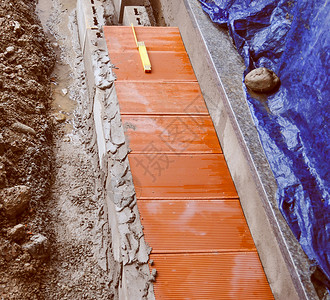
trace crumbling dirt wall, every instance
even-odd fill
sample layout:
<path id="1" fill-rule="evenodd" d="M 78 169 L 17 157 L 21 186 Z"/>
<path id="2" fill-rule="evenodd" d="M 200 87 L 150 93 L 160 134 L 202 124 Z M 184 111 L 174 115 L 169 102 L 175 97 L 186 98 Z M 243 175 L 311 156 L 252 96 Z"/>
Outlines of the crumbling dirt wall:
<path id="1" fill-rule="evenodd" d="M 44 195 L 49 186 L 50 162 L 51 152 L 50 147 L 51 135 L 50 124 L 47 117 L 50 95 L 49 76 L 55 61 L 55 55 L 34 11 L 35 1 L 27 1 L 5 0 L 0 3 L 0 116 L 0 188 L 6 188 L 18 185 L 27 185 L 31 190 L 31 199 L 38 202 Z"/>
<path id="2" fill-rule="evenodd" d="M 29 228 L 22 224 L 27 224 L 27 219 L 34 219 L 34 212 L 39 202 L 43 200 L 49 190 L 52 158 L 51 143 L 51 123 L 48 117 L 48 110 L 50 103 L 50 94 L 49 75 L 55 63 L 55 56 L 50 43 L 44 33 L 35 11 L 36 1 L 4 0 L 0 2 L 0 299 L 31 299 L 30 295 L 36 295 L 38 288 L 36 281 L 30 279 L 31 274 L 35 273 L 37 268 L 47 254 L 47 240 L 43 235 L 37 234 L 35 236 L 29 235 Z"/>

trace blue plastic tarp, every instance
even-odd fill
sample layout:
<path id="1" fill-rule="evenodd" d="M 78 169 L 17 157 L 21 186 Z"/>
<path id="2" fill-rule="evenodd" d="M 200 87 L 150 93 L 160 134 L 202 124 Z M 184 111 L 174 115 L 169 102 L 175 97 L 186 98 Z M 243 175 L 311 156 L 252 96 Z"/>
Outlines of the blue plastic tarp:
<path id="1" fill-rule="evenodd" d="M 250 96 L 245 89 L 249 106 L 263 146 L 278 185 L 277 197 L 279 208 L 308 257 L 330 278 L 330 202 L 329 195 L 330 185 L 329 164 L 330 160 L 329 133 L 330 98 L 329 94 L 329 66 L 330 48 L 329 43 L 330 21 L 330 3 L 326 0 L 200 0 L 203 8 L 209 15 L 213 21 L 227 27 L 239 52 L 243 58 L 247 67 L 244 76 L 253 69 L 263 67 L 271 69 L 280 77 L 281 85 L 278 91 L 268 97 L 266 104 Z"/>

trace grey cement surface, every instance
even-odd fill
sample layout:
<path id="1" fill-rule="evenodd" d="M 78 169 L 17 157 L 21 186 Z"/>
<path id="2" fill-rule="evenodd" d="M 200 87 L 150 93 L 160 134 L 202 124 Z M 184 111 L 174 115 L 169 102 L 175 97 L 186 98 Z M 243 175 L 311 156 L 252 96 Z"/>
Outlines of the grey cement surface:
<path id="1" fill-rule="evenodd" d="M 165 20 L 168 26 L 178 26 L 201 88 L 221 144 L 223 151 L 240 198 L 241 204 L 267 277 L 276 299 L 318 299 L 314 288 L 310 280 L 310 263 L 288 226 L 278 208 L 276 200 L 276 182 L 265 155 L 262 147 L 246 101 L 242 86 L 242 78 L 245 67 L 243 62 L 233 45 L 228 33 L 210 21 L 209 17 L 203 12 L 197 0 L 176 1 L 172 0 L 161 0 L 162 9 Z"/>

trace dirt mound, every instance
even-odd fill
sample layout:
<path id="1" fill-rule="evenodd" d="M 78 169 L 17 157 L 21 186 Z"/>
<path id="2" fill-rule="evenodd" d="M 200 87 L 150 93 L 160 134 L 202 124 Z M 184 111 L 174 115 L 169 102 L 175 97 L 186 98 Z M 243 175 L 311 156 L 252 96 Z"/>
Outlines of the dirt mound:
<path id="1" fill-rule="evenodd" d="M 0 2 L 0 129 L 0 299 L 29 299 L 32 292 L 38 289 L 38 284 L 33 281 L 26 285 L 26 280 L 34 273 L 41 264 L 48 251 L 47 238 L 41 235 L 33 235 L 25 225 L 27 218 L 33 218 L 34 207 L 45 197 L 50 185 L 50 180 L 52 155 L 51 148 L 52 132 L 48 114 L 50 102 L 50 92 L 49 75 L 55 63 L 55 55 L 50 43 L 44 33 L 35 11 L 36 0 L 5 0 Z"/>
<path id="2" fill-rule="evenodd" d="M 42 198 L 49 183 L 50 159 L 50 149 L 51 131 L 47 116 L 50 97 L 49 75 L 55 62 L 55 55 L 34 12 L 35 1 L 11 1 L 0 2 L 0 70 L 0 86 L 1 90 L 0 99 L 0 188 L 6 188 L 21 184 L 31 187 L 31 198 L 36 201 Z"/>

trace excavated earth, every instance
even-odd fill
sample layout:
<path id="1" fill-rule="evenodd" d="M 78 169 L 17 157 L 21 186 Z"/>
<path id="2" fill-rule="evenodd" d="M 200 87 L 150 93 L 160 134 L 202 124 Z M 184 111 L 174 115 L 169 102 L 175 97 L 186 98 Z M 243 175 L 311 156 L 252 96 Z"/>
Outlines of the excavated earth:
<path id="1" fill-rule="evenodd" d="M 42 24 L 36 12 L 37 0 L 1 0 L 0 5 L 0 277 L 0 299 L 118 299 L 117 290 L 120 268 L 113 262 L 110 243 L 107 238 L 110 234 L 103 210 L 103 195 L 97 179 L 99 175 L 96 161 L 95 138 L 87 95 L 83 63 L 79 47 L 75 18 L 75 1 L 55 0 L 44 0 L 38 9 L 39 15 L 46 7 L 48 11 Z"/>

